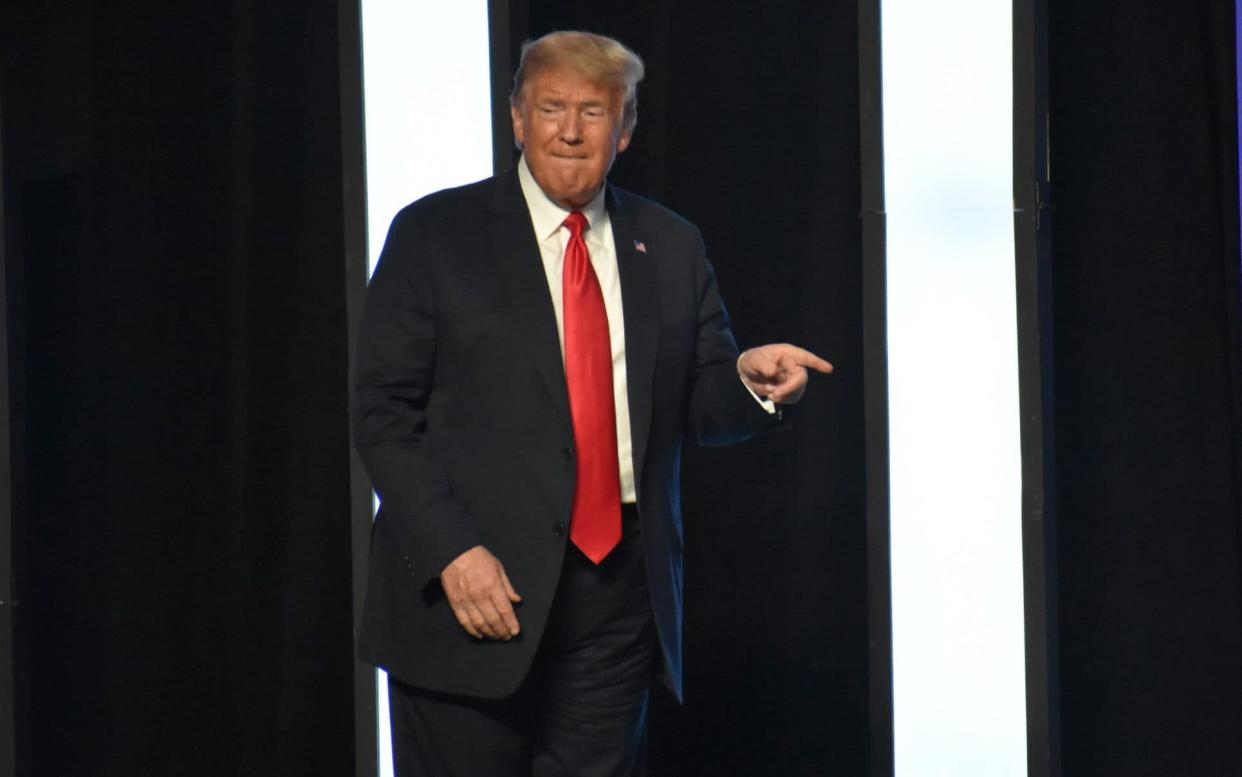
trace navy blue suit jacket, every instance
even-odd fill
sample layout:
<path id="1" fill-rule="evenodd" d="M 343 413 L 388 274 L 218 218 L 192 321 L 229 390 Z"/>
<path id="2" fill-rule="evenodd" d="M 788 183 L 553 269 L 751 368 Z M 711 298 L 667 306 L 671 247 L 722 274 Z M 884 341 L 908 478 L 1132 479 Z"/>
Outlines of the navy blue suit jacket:
<path id="1" fill-rule="evenodd" d="M 427 197 L 403 209 L 394 220 L 369 288 L 357 342 L 352 405 L 353 440 L 382 503 L 372 531 L 368 587 L 359 641 L 359 656 L 409 684 L 438 691 L 494 698 L 513 692 L 526 674 L 548 617 L 567 544 L 575 474 L 572 428 L 556 322 L 538 246 L 515 171 Z M 681 696 L 682 525 L 679 474 L 683 440 L 712 445 L 732 442 L 779 424 L 753 400 L 735 372 L 738 353 L 698 229 L 651 201 L 610 186 L 606 196 L 617 252 L 625 321 L 628 399 L 638 500 L 653 608 L 662 650 L 663 680 Z M 522 634 L 510 642 L 474 640 L 458 625 L 440 586 L 438 574 L 456 556 L 480 543 L 497 556 L 524 602 L 516 608 Z"/>

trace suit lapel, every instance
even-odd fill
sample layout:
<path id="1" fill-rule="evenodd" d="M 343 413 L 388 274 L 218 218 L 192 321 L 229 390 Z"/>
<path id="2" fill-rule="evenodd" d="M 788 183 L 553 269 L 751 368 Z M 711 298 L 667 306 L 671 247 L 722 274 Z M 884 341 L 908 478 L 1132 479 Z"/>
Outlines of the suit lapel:
<path id="1" fill-rule="evenodd" d="M 572 425 L 556 321 L 539 248 L 516 174 L 513 170 L 497 179 L 489 237 L 507 287 L 516 325 L 521 328 L 521 336 L 567 430 L 572 434 Z"/>
<path id="2" fill-rule="evenodd" d="M 651 252 L 658 252 L 658 246 L 649 243 L 646 236 L 638 233 L 633 214 L 627 209 L 624 198 L 609 185 L 606 202 L 609 213 L 617 256 L 624 315 L 628 401 L 635 476 L 641 490 L 641 478 L 651 423 L 655 364 L 658 347 L 660 324 L 660 307 L 657 277 Z M 640 242 L 645 250 L 637 250 Z"/>

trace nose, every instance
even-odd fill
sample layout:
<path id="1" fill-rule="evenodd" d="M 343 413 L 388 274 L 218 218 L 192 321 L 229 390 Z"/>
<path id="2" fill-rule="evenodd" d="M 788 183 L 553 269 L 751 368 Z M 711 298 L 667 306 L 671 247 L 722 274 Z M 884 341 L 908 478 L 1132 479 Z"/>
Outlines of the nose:
<path id="1" fill-rule="evenodd" d="M 566 144 L 574 145 L 581 142 L 581 116 L 575 111 L 566 111 L 562 117 L 558 129 L 559 138 Z"/>

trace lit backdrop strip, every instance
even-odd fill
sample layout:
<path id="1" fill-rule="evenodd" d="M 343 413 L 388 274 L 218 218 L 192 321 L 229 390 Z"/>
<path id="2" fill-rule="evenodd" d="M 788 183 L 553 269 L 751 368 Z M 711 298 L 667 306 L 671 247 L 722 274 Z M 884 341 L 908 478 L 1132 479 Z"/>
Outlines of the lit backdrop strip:
<path id="1" fill-rule="evenodd" d="M 1008 777 L 1026 774 L 1020 443 L 1012 185 L 1012 21 L 1010 4 L 984 0 L 881 0 L 886 239 L 894 738 L 897 777 Z"/>

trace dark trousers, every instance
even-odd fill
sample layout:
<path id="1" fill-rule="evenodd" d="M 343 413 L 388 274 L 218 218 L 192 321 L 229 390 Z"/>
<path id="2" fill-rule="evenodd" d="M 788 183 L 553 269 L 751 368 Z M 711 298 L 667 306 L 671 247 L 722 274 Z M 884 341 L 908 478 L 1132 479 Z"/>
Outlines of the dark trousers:
<path id="1" fill-rule="evenodd" d="M 644 772 L 646 721 L 657 643 L 647 587 L 641 533 L 631 505 L 623 510 L 623 540 L 598 568 L 570 544 L 551 613 L 530 673 L 514 695 L 495 701 L 426 691 L 390 679 L 390 708 L 395 766 L 398 777 L 640 777 Z"/>

